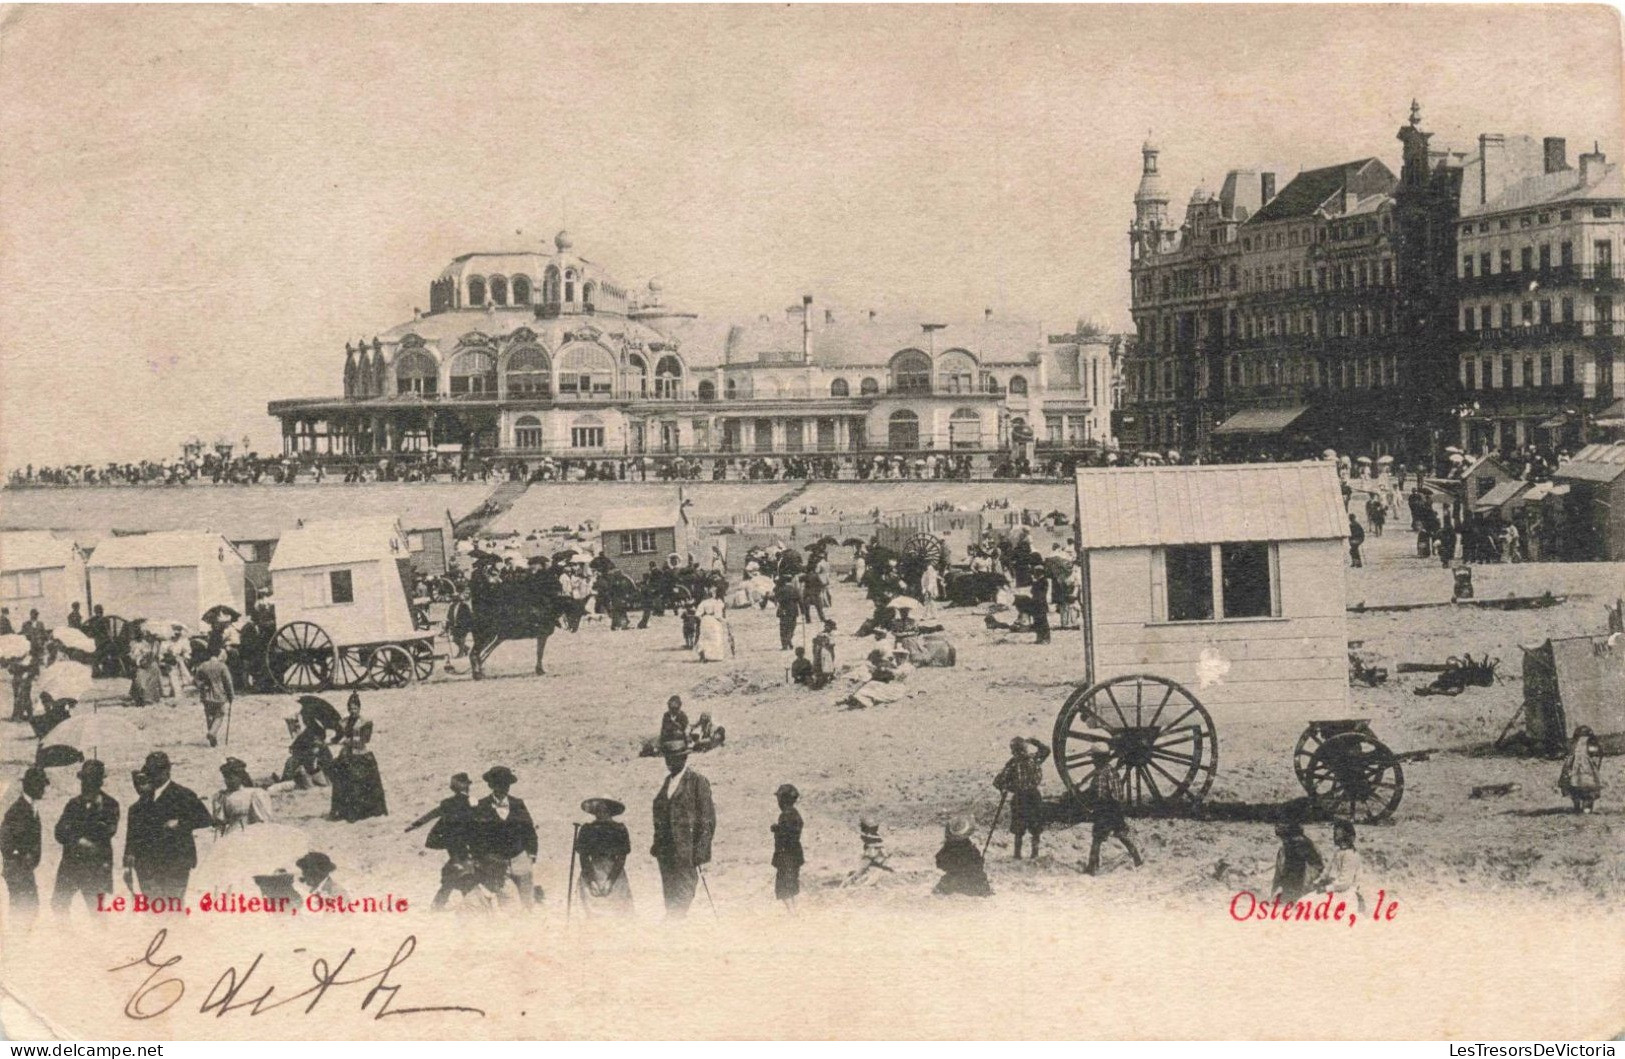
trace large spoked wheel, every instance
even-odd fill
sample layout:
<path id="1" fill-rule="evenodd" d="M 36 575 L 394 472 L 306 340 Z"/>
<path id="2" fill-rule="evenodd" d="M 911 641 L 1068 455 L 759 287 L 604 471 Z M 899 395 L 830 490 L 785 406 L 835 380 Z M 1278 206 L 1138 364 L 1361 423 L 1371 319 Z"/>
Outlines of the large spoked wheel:
<path id="1" fill-rule="evenodd" d="M 436 658 L 432 642 L 425 640 L 411 642 L 409 649 L 413 659 L 414 667 L 414 678 L 420 682 L 428 680 L 435 670 Z"/>
<path id="2" fill-rule="evenodd" d="M 1218 747 L 1213 721 L 1205 708 L 1187 689 L 1172 680 L 1152 675 L 1129 675 L 1114 678 L 1073 692 L 1056 720 L 1052 745 L 1058 771 L 1070 793 L 1086 793 L 1097 769 L 1092 754 L 1104 750 L 1110 767 L 1118 774 L 1126 802 L 1136 807 L 1200 801 L 1211 787 L 1217 769 Z"/>
<path id="3" fill-rule="evenodd" d="M 903 543 L 902 551 L 905 555 L 922 557 L 941 570 L 947 565 L 946 547 L 941 539 L 930 533 L 918 533 Z"/>
<path id="4" fill-rule="evenodd" d="M 336 650 L 336 663 L 334 677 L 334 685 L 342 688 L 362 688 L 368 684 L 372 675 L 373 659 L 376 649 L 369 647 L 341 647 Z"/>
<path id="5" fill-rule="evenodd" d="M 1347 732 L 1328 739 L 1311 754 L 1302 783 L 1318 809 L 1330 816 L 1366 823 L 1375 823 L 1390 817 L 1402 799 L 1404 786 L 1403 770 L 1397 756 L 1383 743 L 1367 732 Z"/>
<path id="6" fill-rule="evenodd" d="M 267 668 L 279 687 L 289 693 L 313 693 L 332 687 L 336 655 L 332 640 L 320 626 L 310 622 L 296 621 L 280 627 L 267 647 Z"/>
<path id="7" fill-rule="evenodd" d="M 387 644 L 372 650 L 371 663 L 367 676 L 371 683 L 377 687 L 387 689 L 401 688 L 412 682 L 415 675 L 415 660 L 405 647 L 393 644 Z"/>

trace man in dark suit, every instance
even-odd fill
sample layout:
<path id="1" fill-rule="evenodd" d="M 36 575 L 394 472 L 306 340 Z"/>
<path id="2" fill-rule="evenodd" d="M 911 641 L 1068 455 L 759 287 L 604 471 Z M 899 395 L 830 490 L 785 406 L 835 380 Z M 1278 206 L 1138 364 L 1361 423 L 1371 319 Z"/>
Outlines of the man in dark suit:
<path id="1" fill-rule="evenodd" d="M 426 848 L 446 850 L 448 858 L 442 869 L 441 885 L 432 903 L 433 908 L 443 908 L 468 868 L 473 844 L 473 804 L 470 800 L 471 781 L 467 773 L 457 773 L 450 778 L 452 794 L 404 829 L 408 833 L 430 822 L 435 821 L 425 841 Z"/>
<path id="2" fill-rule="evenodd" d="M 165 753 L 156 750 L 147 756 L 142 772 L 150 787 L 130 809 L 123 866 L 134 871 L 141 893 L 150 898 L 184 897 L 191 870 L 198 864 L 192 831 L 213 825 L 209 809 L 193 791 L 171 781 L 169 759 Z"/>
<path id="3" fill-rule="evenodd" d="M 518 886 L 522 905 L 528 909 L 532 906 L 534 894 L 533 869 L 538 850 L 535 825 L 523 801 L 509 796 L 510 789 L 517 781 L 516 775 L 506 767 L 496 766 L 484 773 L 483 778 L 492 792 L 475 806 L 471 819 L 472 852 L 476 859 L 490 862 L 499 860 L 505 864 L 507 877 Z"/>
<path id="4" fill-rule="evenodd" d="M 660 870 L 668 917 L 679 918 L 685 915 L 696 894 L 701 866 L 709 862 L 716 820 L 710 785 L 707 779 L 687 766 L 689 754 L 686 740 L 663 740 L 661 746 L 669 774 L 653 802 L 654 841 L 651 850 Z"/>
<path id="5" fill-rule="evenodd" d="M 32 767 L 26 770 L 22 782 L 22 795 L 8 808 L 0 822 L 0 874 L 5 882 L 9 898 L 9 914 L 19 922 L 32 919 L 38 904 L 38 894 L 35 873 L 41 858 L 41 821 L 38 806 L 50 781 L 42 768 Z"/>
<path id="6" fill-rule="evenodd" d="M 119 803 L 102 790 L 105 778 L 105 766 L 100 760 L 92 759 L 84 762 L 79 771 L 80 795 L 67 803 L 55 827 L 55 839 L 63 847 L 52 898 L 52 908 L 58 915 L 65 913 L 75 895 L 82 895 L 87 908 L 94 912 L 98 894 L 112 893 L 113 838 L 117 830 L 120 813 Z"/>

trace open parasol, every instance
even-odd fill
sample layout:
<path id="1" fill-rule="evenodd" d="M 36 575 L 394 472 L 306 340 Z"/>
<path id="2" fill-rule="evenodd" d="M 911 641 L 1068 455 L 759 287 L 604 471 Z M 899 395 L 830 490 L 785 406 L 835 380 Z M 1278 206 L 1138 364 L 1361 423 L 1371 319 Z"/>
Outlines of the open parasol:
<path id="1" fill-rule="evenodd" d="M 26 638 L 18 634 L 7 634 L 0 637 L 0 661 L 13 662 L 28 657 L 31 652 L 31 645 Z"/>
<path id="2" fill-rule="evenodd" d="M 242 615 L 231 606 L 224 604 L 217 604 L 204 612 L 201 616 L 202 621 L 209 624 L 228 623 L 238 620 Z"/>
<path id="3" fill-rule="evenodd" d="M 81 631 L 68 627 L 64 627 L 53 630 L 52 639 L 66 649 L 83 653 L 94 653 L 95 645 L 92 639 Z"/>
<path id="4" fill-rule="evenodd" d="M 200 861 L 190 880 L 190 887 L 194 892 L 260 894 L 254 876 L 275 874 L 279 872 L 296 873 L 296 861 L 312 849 L 312 842 L 302 829 L 288 824 L 257 823 L 221 836 L 200 853 Z"/>
<path id="5" fill-rule="evenodd" d="M 91 688 L 93 679 L 90 667 L 80 662 L 59 660 L 43 670 L 35 686 L 39 692 L 49 694 L 54 698 L 78 700 Z"/>
<path id="6" fill-rule="evenodd" d="M 916 600 L 910 597 L 904 596 L 896 596 L 889 602 L 888 607 L 894 610 L 917 610 L 921 609 L 921 604 Z"/>
<path id="7" fill-rule="evenodd" d="M 1391 455 L 1385 455 L 1378 457 L 1376 462 L 1379 464 L 1392 464 L 1395 458 Z"/>
<path id="8" fill-rule="evenodd" d="M 1370 457 L 1362 455 L 1356 458 L 1355 462 L 1364 465 L 1368 465 L 1373 462 Z"/>
<path id="9" fill-rule="evenodd" d="M 1336 460 L 1338 453 L 1333 449 L 1327 449 L 1322 452 L 1322 457 L 1329 460 Z"/>
<path id="10" fill-rule="evenodd" d="M 92 757 L 102 760 L 134 761 L 146 751 L 138 732 L 131 723 L 113 711 L 91 709 L 74 715 L 52 728 L 41 741 L 39 759 L 48 767 L 62 766 Z"/>

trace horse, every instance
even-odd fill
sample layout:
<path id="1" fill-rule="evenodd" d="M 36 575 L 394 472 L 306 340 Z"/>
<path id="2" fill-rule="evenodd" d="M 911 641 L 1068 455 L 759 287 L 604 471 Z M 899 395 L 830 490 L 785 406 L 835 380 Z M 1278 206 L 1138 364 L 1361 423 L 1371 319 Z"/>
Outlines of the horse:
<path id="1" fill-rule="evenodd" d="M 453 606 L 447 620 L 447 633 L 455 643 L 470 635 L 473 639 L 468 652 L 473 680 L 484 679 L 484 663 L 498 644 L 511 639 L 534 639 L 536 644 L 535 675 L 545 675 L 544 660 L 547 641 L 569 615 L 582 609 L 582 604 L 564 594 L 556 579 L 532 572 L 511 579 L 499 580 L 477 579 L 471 586 L 468 606 Z"/>

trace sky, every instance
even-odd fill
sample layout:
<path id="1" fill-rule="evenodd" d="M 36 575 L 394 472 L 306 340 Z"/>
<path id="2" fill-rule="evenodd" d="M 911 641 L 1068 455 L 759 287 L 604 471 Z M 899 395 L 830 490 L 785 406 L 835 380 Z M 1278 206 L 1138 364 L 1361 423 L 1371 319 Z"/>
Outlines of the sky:
<path id="1" fill-rule="evenodd" d="M 948 320 L 995 314 L 1065 329 L 1080 317 L 1128 327 L 1127 237 L 1144 138 L 1157 139 L 1176 218 L 1197 181 L 1215 189 L 1229 168 L 1270 161 L 1293 171 L 1374 155 L 1399 171 L 1397 132 L 1416 97 L 1436 144 L 1471 146 L 1481 131 L 1567 136 L 1571 160 L 1596 139 L 1612 160 L 1622 148 L 1621 31 L 1617 13 L 1603 6 L 683 7 L 8 7 L 0 18 L 0 466 L 171 457 L 186 438 L 248 437 L 261 452 L 280 449 L 268 399 L 340 393 L 344 342 L 380 333 L 428 304 L 428 285 L 458 253 L 543 246 L 567 226 L 577 249 L 634 289 L 658 275 L 669 303 L 728 319 L 780 312 L 809 292 L 822 305 Z"/>

